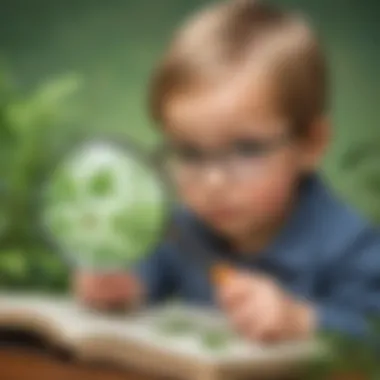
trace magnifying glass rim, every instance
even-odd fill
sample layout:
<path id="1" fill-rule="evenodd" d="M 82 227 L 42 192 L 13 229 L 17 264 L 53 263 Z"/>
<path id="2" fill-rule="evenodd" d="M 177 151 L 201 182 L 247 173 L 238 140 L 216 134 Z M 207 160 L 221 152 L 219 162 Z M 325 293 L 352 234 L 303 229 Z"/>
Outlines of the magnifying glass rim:
<path id="1" fill-rule="evenodd" d="M 99 145 L 107 145 L 119 149 L 123 152 L 129 153 L 132 159 L 137 163 L 149 170 L 156 178 L 161 187 L 161 194 L 163 201 L 163 207 L 164 213 L 162 227 L 161 231 L 157 233 L 156 238 L 152 239 L 151 248 L 147 247 L 147 255 L 155 249 L 164 238 L 168 232 L 171 220 L 171 215 L 172 193 L 168 179 L 155 154 L 150 155 L 142 150 L 132 139 L 124 137 L 98 134 L 97 136 L 92 135 L 76 141 L 69 148 L 64 150 L 53 163 L 48 171 L 46 176 L 42 182 L 38 196 L 37 202 L 39 203 L 37 221 L 43 240 L 53 251 L 58 253 L 68 265 L 76 268 L 80 268 L 80 263 L 74 259 L 75 255 L 67 252 L 63 247 L 59 240 L 46 223 L 44 218 L 47 207 L 46 200 L 46 193 L 53 175 L 60 166 L 65 164 L 65 160 L 69 160 L 70 155 L 75 154 L 88 147 Z M 98 270 L 102 271 L 104 268 L 97 268 L 97 265 L 92 265 L 88 262 L 88 269 Z M 128 265 L 128 260 L 125 260 L 125 265 Z"/>

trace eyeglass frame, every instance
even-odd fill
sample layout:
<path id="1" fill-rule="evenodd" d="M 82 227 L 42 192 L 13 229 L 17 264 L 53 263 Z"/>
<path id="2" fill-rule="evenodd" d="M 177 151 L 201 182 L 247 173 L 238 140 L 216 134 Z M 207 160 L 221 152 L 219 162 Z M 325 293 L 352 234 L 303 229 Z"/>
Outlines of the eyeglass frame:
<path id="1" fill-rule="evenodd" d="M 193 172 L 191 175 L 187 174 L 185 180 L 192 180 L 202 176 L 202 172 L 205 173 L 208 165 L 209 166 L 212 161 L 215 168 L 215 162 L 218 162 L 218 167 L 222 166 L 223 172 L 232 177 L 242 177 L 239 175 L 232 175 L 238 171 L 236 169 L 231 169 L 234 165 L 231 160 L 236 152 L 232 152 L 232 149 L 227 148 L 218 152 L 202 154 L 205 157 L 202 158 L 203 162 L 197 164 L 199 168 L 192 168 Z M 290 144 L 294 139 L 296 137 L 294 132 L 292 133 L 284 133 L 271 139 L 272 140 L 263 141 L 256 140 L 261 146 L 258 151 L 260 152 L 254 157 L 249 157 L 248 160 L 260 160 L 269 156 L 278 150 Z M 162 144 L 157 152 L 156 159 L 159 164 L 167 173 L 177 169 L 168 169 L 167 152 L 173 148 L 167 142 Z M 248 171 L 246 169 L 243 178 L 247 178 Z M 183 166 L 180 170 L 184 170 Z M 174 176 L 178 176 L 178 174 L 174 174 Z M 221 166 L 221 161 L 224 162 Z M 181 174 L 183 178 L 184 173 Z M 228 165 L 228 159 L 230 162 Z M 250 164 L 254 164 L 252 161 Z"/>

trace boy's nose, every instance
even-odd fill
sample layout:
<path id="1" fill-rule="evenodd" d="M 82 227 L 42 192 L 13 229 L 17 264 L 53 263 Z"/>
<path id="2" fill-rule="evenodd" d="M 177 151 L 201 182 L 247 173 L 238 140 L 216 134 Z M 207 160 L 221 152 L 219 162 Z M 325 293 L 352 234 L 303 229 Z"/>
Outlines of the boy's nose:
<path id="1" fill-rule="evenodd" d="M 205 169 L 203 177 L 203 181 L 209 186 L 213 187 L 219 187 L 224 185 L 227 181 L 227 176 L 225 170 L 220 166 L 222 165 L 217 165 L 213 164 L 215 165 L 209 165 L 207 169 L 206 167 Z"/>

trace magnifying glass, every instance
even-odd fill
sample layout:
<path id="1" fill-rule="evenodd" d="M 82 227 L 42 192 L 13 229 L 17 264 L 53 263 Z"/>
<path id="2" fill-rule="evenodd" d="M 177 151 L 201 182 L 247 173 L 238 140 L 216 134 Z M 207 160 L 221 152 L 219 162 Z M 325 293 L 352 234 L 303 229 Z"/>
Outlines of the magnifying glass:
<path id="1" fill-rule="evenodd" d="M 93 272 L 115 272 L 125 270 L 151 254 L 168 231 L 168 227 L 173 228 L 172 211 L 173 193 L 164 173 L 133 144 L 123 143 L 102 139 L 96 139 L 82 143 L 66 154 L 53 171 L 45 185 L 42 206 L 42 219 L 44 230 L 60 251 L 74 268 Z M 175 238 L 180 246 L 180 253 L 189 257 L 196 265 L 200 263 L 209 272 L 214 283 L 223 284 L 231 274 L 231 267 L 221 262 L 220 257 L 204 247 L 196 236 L 182 223 L 178 223 L 175 229 Z"/>
<path id="2" fill-rule="evenodd" d="M 41 217 L 45 233 L 74 268 L 98 272 L 119 271 L 133 265 L 155 249 L 167 228 L 170 211 L 170 192 L 160 173 L 140 151 L 133 144 L 116 142 L 104 139 L 93 139 L 80 144 L 65 155 L 52 172 L 44 186 Z"/>

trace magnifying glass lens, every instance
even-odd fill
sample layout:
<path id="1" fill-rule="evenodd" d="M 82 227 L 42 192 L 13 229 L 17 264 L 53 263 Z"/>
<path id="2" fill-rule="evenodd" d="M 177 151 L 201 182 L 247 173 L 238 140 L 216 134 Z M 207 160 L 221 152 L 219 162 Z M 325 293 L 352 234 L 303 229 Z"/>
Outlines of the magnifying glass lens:
<path id="1" fill-rule="evenodd" d="M 150 253 L 161 238 L 167 218 L 168 210 L 167 194 L 158 173 L 143 159 L 131 149 L 102 141 L 85 144 L 66 156 L 53 172 L 46 186 L 43 211 L 43 221 L 46 231 L 57 244 L 61 252 L 75 265 L 86 269 L 109 270 L 121 269 L 140 260 Z"/>

